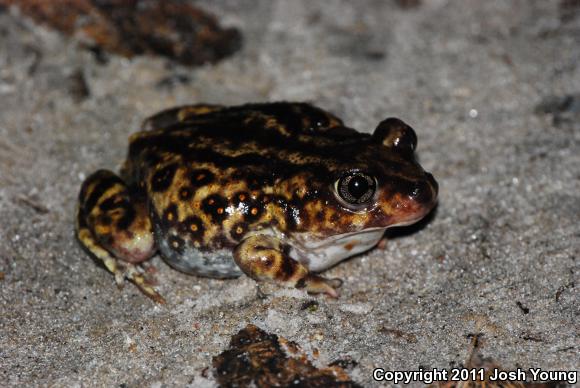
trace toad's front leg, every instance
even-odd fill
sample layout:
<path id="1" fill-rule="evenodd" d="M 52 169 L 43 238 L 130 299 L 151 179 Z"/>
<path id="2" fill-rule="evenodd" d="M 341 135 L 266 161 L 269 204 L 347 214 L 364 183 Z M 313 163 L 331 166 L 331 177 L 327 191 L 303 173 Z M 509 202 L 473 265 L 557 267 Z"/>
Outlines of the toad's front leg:
<path id="1" fill-rule="evenodd" d="M 166 302 L 153 287 L 154 281 L 146 276 L 140 264 L 149 259 L 155 253 L 155 247 L 151 224 L 144 202 L 130 193 L 128 188 L 124 181 L 112 172 L 105 170 L 99 170 L 87 178 L 83 183 L 79 197 L 79 201 L 76 228 L 77 237 L 86 249 L 105 265 L 107 269 L 114 274 L 118 285 L 122 285 L 125 278 L 129 279 L 146 295 L 158 303 Z"/>
<path id="2" fill-rule="evenodd" d="M 234 257 L 235 261 L 245 274 L 257 281 L 269 281 L 289 287 L 304 288 L 311 294 L 324 293 L 336 299 L 339 295 L 337 290 L 343 282 L 339 279 L 326 279 L 310 272 L 304 265 L 290 257 L 288 253 L 288 247 L 275 237 L 266 235 L 252 235 L 243 240 L 234 250 Z"/>

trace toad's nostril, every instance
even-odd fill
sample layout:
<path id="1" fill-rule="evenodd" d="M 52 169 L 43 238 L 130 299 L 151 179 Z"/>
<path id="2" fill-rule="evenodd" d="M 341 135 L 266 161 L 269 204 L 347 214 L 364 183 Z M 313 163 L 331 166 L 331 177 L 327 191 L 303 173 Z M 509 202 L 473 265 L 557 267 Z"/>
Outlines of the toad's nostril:
<path id="1" fill-rule="evenodd" d="M 427 174 L 427 179 L 419 181 L 414 183 L 414 186 L 409 196 L 415 201 L 422 204 L 426 204 L 431 203 L 434 199 L 437 193 L 437 184 L 431 174 Z"/>

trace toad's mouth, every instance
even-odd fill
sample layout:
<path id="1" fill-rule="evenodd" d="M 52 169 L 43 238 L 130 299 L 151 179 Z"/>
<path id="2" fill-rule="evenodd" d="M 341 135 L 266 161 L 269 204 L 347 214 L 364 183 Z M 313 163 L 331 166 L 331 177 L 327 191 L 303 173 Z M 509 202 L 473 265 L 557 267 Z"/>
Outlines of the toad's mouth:
<path id="1" fill-rule="evenodd" d="M 425 210 L 424 212 L 418 214 L 414 217 L 406 219 L 406 220 L 389 225 L 387 228 L 398 227 L 406 226 L 414 224 L 424 218 L 431 210 L 430 208 L 429 210 Z"/>
<path id="2" fill-rule="evenodd" d="M 317 239 L 305 234 L 293 236 L 292 248 L 290 256 L 305 264 L 311 271 L 321 271 L 332 266 L 346 258 L 363 252 L 368 250 L 375 246 L 382 237 L 386 228 L 384 227 L 375 227 L 356 232 L 347 233 L 331 236 L 321 239 Z"/>
<path id="3" fill-rule="evenodd" d="M 325 248 L 325 247 L 345 244 L 351 242 L 355 237 L 363 241 L 372 241 L 378 236 L 382 237 L 385 230 L 394 227 L 408 226 L 413 224 L 424 218 L 425 214 L 419 213 L 413 217 L 405 219 L 399 222 L 386 226 L 372 227 L 366 228 L 362 230 L 339 234 L 322 237 L 313 236 L 307 233 L 292 236 L 292 238 L 295 242 L 294 246 L 298 246 L 308 250 Z"/>
<path id="4" fill-rule="evenodd" d="M 354 237 L 365 240 L 375 239 L 377 235 L 382 236 L 387 228 L 385 227 L 373 227 L 358 231 L 334 235 L 329 236 L 322 238 L 317 238 L 307 234 L 295 236 L 293 240 L 295 240 L 297 244 L 295 245 L 308 249 L 318 249 L 336 245 L 341 245 L 352 241 Z"/>

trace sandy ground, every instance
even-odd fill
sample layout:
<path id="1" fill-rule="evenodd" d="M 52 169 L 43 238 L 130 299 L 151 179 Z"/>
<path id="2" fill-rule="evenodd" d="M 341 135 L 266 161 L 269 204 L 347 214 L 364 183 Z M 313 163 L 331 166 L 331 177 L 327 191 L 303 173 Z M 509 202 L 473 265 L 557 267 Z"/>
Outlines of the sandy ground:
<path id="1" fill-rule="evenodd" d="M 103 64 L 73 41 L 5 12 L 0 17 L 0 385 L 89 386 L 214 386 L 210 360 L 226 348 L 232 335 L 249 323 L 299 343 L 319 366 L 349 356 L 359 364 L 349 372 L 356 382 L 373 387 L 372 369 L 409 370 L 456 367 L 466 361 L 472 336 L 480 336 L 480 354 L 507 368 L 580 369 L 579 345 L 578 260 L 580 252 L 580 101 L 565 97 L 580 92 L 580 18 L 578 9 L 562 7 L 559 1 L 425 1 L 416 8 L 403 8 L 392 1 L 205 1 L 195 2 L 221 16 L 223 24 L 239 26 L 245 37 L 244 50 L 218 65 L 192 69 L 168 64 L 164 59 L 111 57 Z M 156 306 L 130 285 L 118 291 L 111 275 L 91 262 L 73 237 L 73 215 L 81 180 L 98 168 L 118 169 L 125 155 L 128 137 L 146 116 L 171 105 L 198 102 L 229 104 L 277 100 L 308 100 L 341 116 L 349 125 L 369 133 L 386 116 L 398 116 L 412 125 L 418 133 L 421 164 L 435 175 L 440 185 L 440 202 L 435 214 L 418 227 L 393 233 L 386 247 L 341 263 L 326 274 L 346 280 L 339 301 L 310 297 L 294 290 L 277 290 L 264 300 L 257 298 L 254 282 L 245 277 L 227 281 L 190 277 L 172 270 L 159 258 L 154 258 L 167 306 Z M 90 94 L 85 99 L 78 93 L 77 72 L 84 74 Z M 319 308 L 300 308 L 314 298 Z"/>

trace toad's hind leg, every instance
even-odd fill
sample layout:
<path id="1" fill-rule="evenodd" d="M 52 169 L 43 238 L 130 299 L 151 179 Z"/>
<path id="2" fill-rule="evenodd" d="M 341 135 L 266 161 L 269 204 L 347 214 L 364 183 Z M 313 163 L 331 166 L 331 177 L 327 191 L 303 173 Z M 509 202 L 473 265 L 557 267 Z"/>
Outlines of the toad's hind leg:
<path id="1" fill-rule="evenodd" d="M 200 116 L 222 110 L 224 107 L 219 105 L 201 104 L 190 105 L 172 108 L 164 110 L 146 119 L 142 124 L 141 129 L 146 131 L 150 130 L 166 128 L 189 120 Z"/>
<path id="2" fill-rule="evenodd" d="M 100 261 L 110 272 L 114 274 L 118 285 L 122 285 L 125 277 L 131 281 L 146 295 L 158 303 L 164 303 L 164 299 L 157 292 L 154 288 L 154 279 L 148 278 L 140 264 L 149 259 L 155 251 L 153 235 L 151 225 L 144 202 L 135 195 L 131 195 L 127 186 L 118 176 L 108 170 L 99 170 L 87 178 L 82 186 L 79 199 L 76 227 L 77 237 L 84 247 Z"/>
<path id="3" fill-rule="evenodd" d="M 339 295 L 337 290 L 343 282 L 339 279 L 327 279 L 312 273 L 303 265 L 289 256 L 287 246 L 273 236 L 261 235 L 253 235 L 242 241 L 234 251 L 234 259 L 243 272 L 257 281 L 269 281 L 289 287 L 305 288 L 307 292 L 314 294 L 323 293 L 336 299 Z"/>

